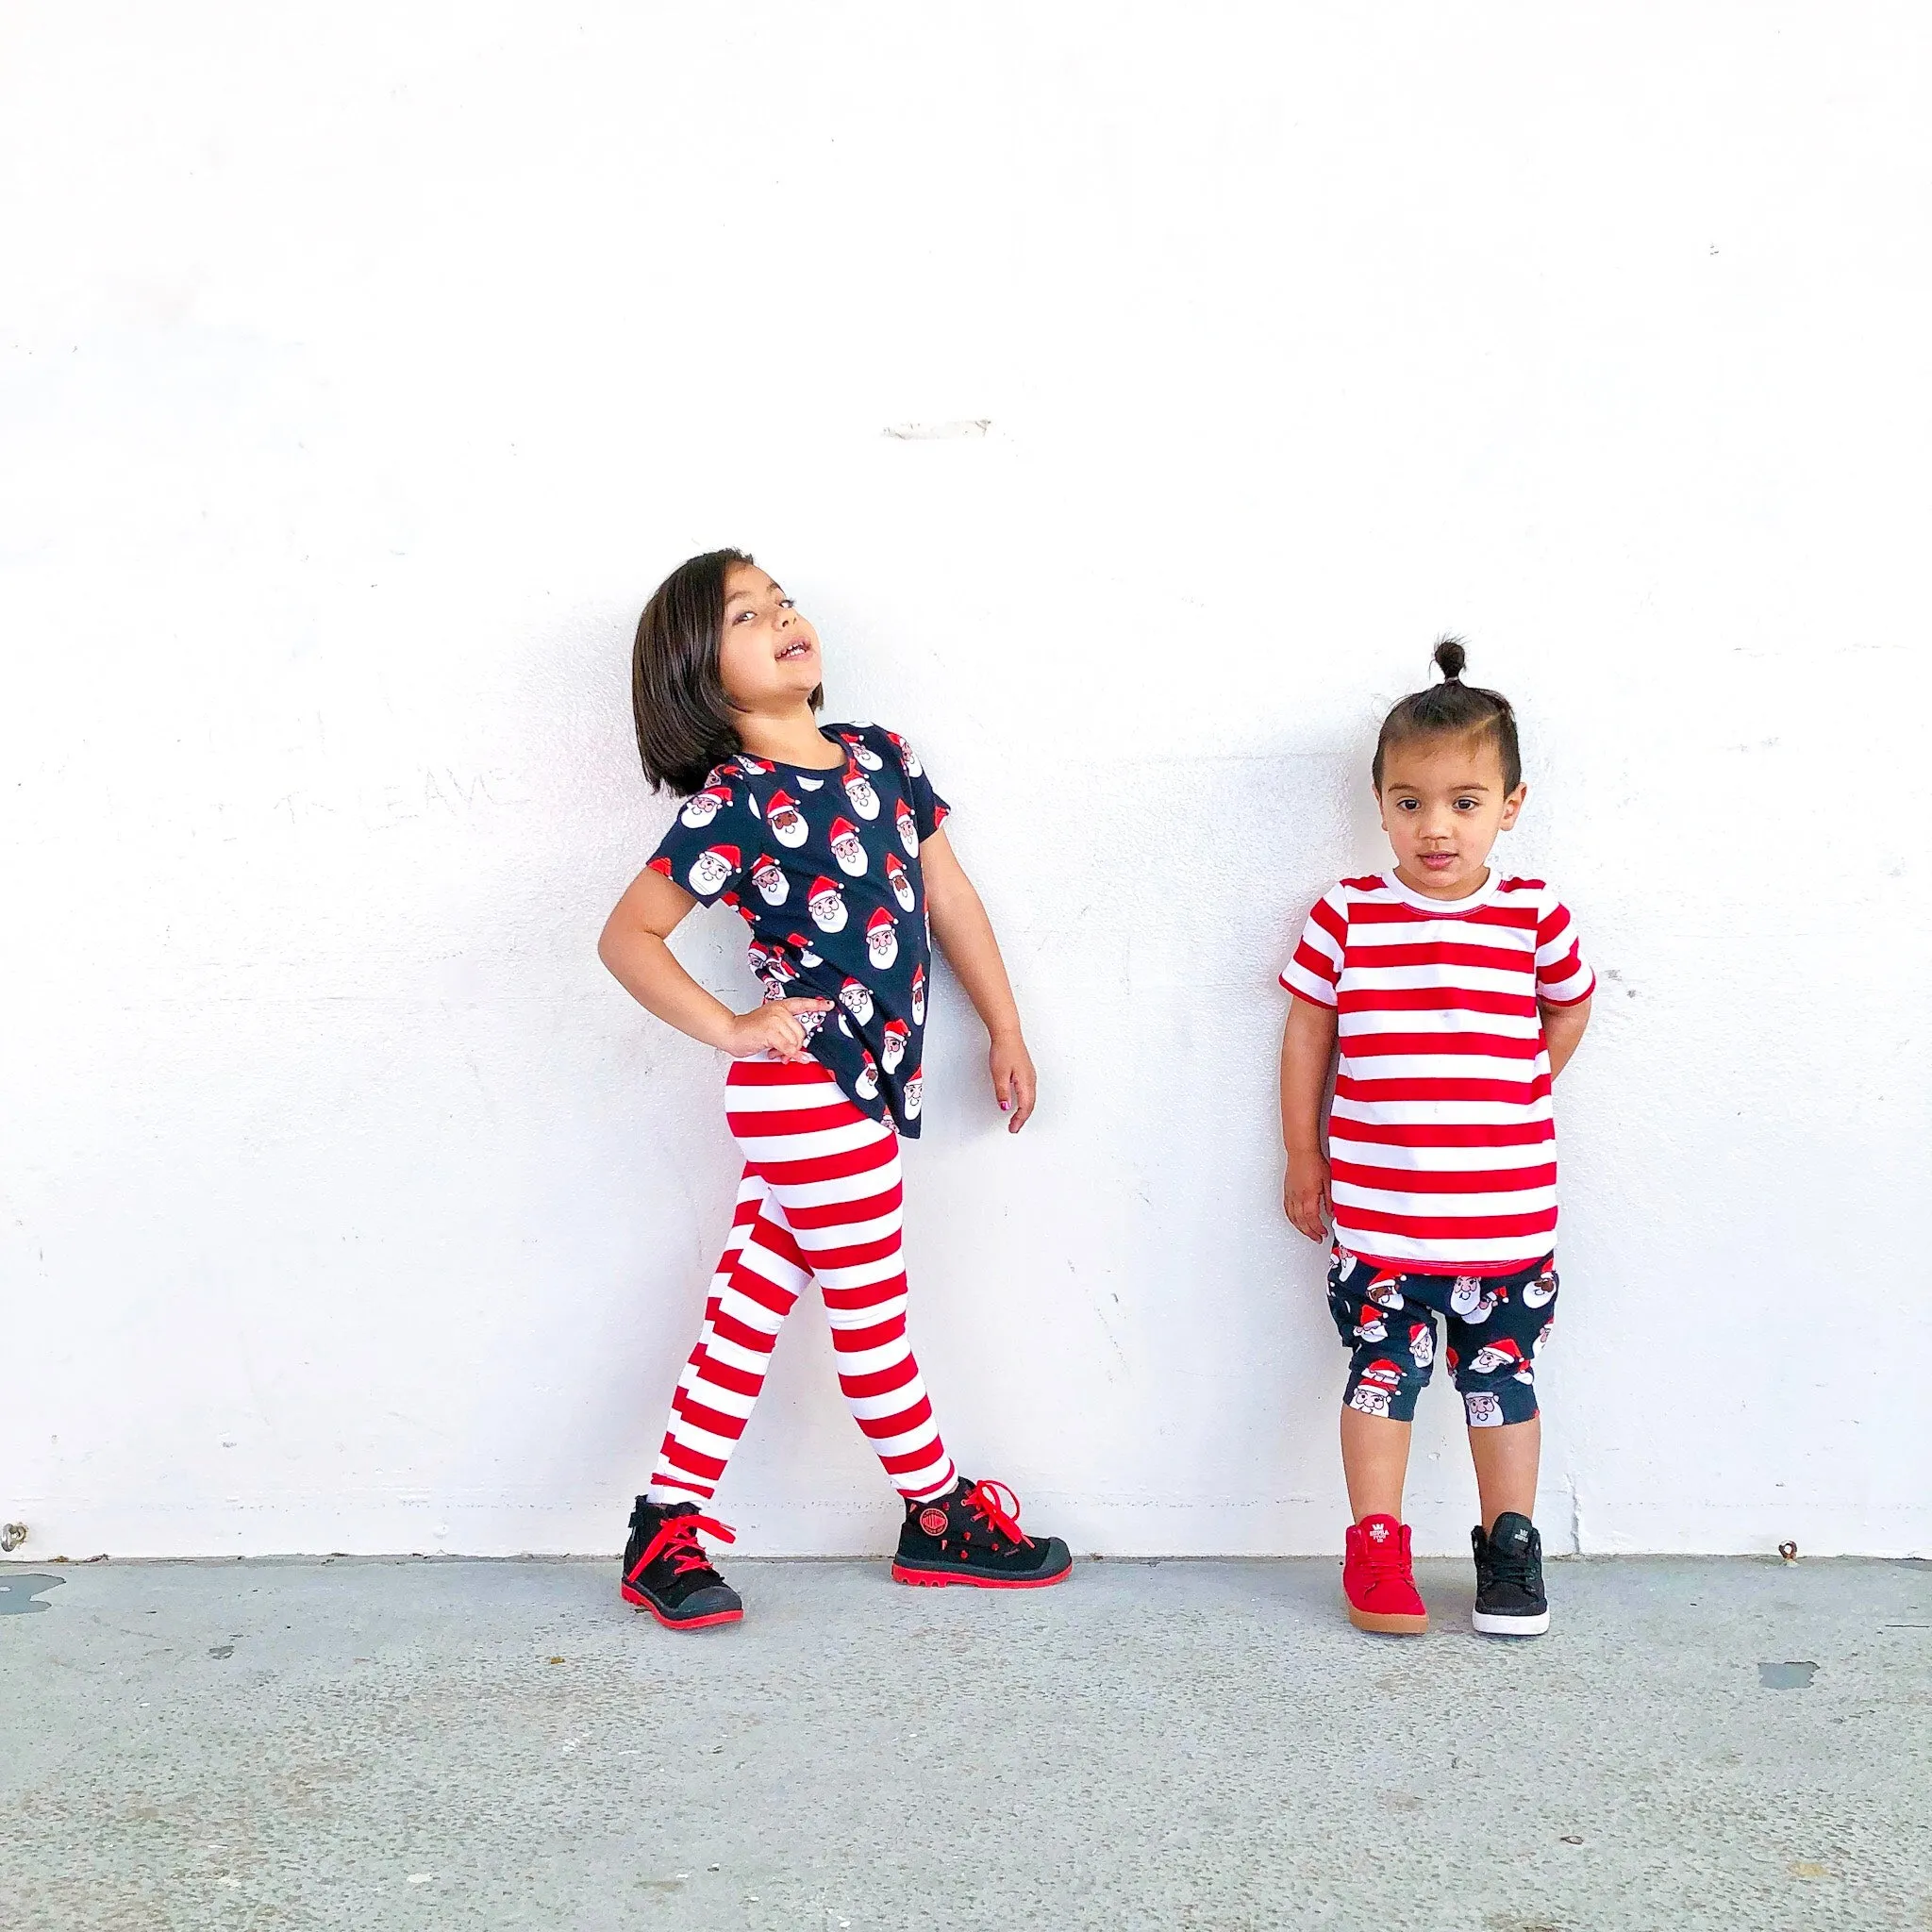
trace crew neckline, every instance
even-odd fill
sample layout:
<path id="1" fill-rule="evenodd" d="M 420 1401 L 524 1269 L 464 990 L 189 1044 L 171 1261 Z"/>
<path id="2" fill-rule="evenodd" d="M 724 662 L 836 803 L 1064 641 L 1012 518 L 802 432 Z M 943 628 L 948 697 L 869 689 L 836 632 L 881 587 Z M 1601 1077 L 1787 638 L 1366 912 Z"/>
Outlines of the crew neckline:
<path id="1" fill-rule="evenodd" d="M 1391 867 L 1380 875 L 1384 884 L 1407 906 L 1441 917 L 1457 917 L 1482 908 L 1491 903 L 1501 890 L 1503 875 L 1498 868 L 1492 864 L 1488 867 L 1489 876 L 1484 885 L 1472 894 L 1454 900 L 1440 899 L 1416 891 L 1400 879 L 1395 869 Z"/>
<path id="2" fill-rule="evenodd" d="M 825 736 L 825 727 L 820 726 L 820 732 L 828 747 L 836 745 L 843 754 L 842 758 L 826 766 L 813 767 L 768 758 L 760 758 L 760 761 L 779 771 L 800 772 L 814 775 L 822 775 L 842 768 L 853 761 L 850 747 Z M 760 758 L 758 754 L 747 752 L 746 756 Z"/>

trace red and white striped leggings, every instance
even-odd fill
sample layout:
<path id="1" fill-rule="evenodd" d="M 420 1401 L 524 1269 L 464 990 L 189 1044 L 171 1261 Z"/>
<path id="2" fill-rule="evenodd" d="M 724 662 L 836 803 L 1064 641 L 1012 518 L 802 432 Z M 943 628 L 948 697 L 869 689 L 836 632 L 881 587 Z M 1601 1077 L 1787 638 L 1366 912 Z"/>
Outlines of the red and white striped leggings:
<path id="1" fill-rule="evenodd" d="M 908 1498 L 923 1500 L 951 1489 L 958 1475 L 942 1443 L 906 1330 L 908 1289 L 901 1250 L 902 1185 L 898 1138 L 891 1125 L 863 1114 L 844 1096 L 830 1073 L 815 1064 L 748 1058 L 732 1063 L 726 1081 L 727 1122 L 746 1161 L 731 1233 L 710 1291 L 699 1339 L 678 1383 L 649 1494 L 662 1503 L 711 1498 L 761 1391 L 779 1328 L 808 1282 L 816 1276 L 832 1331 L 841 1391 L 894 1486 Z"/>

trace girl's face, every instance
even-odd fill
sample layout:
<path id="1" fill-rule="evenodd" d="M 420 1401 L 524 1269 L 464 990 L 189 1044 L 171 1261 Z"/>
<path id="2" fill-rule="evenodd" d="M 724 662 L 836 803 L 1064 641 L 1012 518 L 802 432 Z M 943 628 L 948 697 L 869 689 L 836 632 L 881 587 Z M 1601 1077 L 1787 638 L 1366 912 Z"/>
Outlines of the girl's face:
<path id="1" fill-rule="evenodd" d="M 755 565 L 732 565 L 725 581 L 726 600 L 720 651 L 720 675 L 726 692 L 738 706 L 755 714 L 787 714 L 800 708 L 824 679 L 818 635 L 769 575 Z"/>
<path id="2" fill-rule="evenodd" d="M 1500 754 L 1491 735 L 1474 737 L 1420 737 L 1397 742 L 1386 754 L 1378 800 L 1382 824 L 1397 860 L 1397 876 L 1413 891 L 1433 898 L 1455 900 L 1475 893 L 1487 881 L 1487 860 L 1498 835 L 1513 826 L 1527 792 L 1524 783 L 1506 792 Z"/>

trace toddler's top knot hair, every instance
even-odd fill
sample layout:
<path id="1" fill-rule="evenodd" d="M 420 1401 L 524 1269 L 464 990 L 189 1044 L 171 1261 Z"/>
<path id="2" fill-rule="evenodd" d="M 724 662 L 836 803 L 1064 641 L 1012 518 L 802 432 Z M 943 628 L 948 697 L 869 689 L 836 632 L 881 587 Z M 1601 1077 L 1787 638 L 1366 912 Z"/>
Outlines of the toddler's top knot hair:
<path id="1" fill-rule="evenodd" d="M 1381 726 L 1372 768 L 1375 790 L 1381 791 L 1386 755 L 1391 746 L 1421 737 L 1488 738 L 1494 742 L 1499 756 L 1506 792 L 1514 792 L 1523 776 L 1513 708 L 1500 692 L 1463 684 L 1461 676 L 1468 658 L 1462 640 L 1446 633 L 1436 641 L 1432 657 L 1443 681 L 1404 697 L 1390 710 Z"/>

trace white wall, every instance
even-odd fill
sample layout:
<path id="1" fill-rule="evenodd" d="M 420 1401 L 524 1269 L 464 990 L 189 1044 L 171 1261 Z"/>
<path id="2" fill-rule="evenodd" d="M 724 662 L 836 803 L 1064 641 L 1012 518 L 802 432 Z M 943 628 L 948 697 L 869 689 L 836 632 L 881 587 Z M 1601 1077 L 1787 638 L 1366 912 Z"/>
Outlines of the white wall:
<path id="1" fill-rule="evenodd" d="M 716 1058 L 632 1009 L 593 957 L 600 921 L 668 816 L 638 776 L 627 712 L 628 641 L 642 596 L 687 552 L 748 543 L 799 595 L 828 641 L 834 715 L 878 715 L 918 737 L 1007 944 L 1043 1078 L 1038 1123 L 1015 1144 L 979 1088 L 980 1035 L 950 983 L 939 1000 L 928 1133 L 909 1160 L 916 1337 L 952 1447 L 1084 1551 L 1329 1550 L 1343 1522 L 1332 1420 L 1342 1372 L 1313 1252 L 1279 1218 L 1273 1093 L 1277 959 L 1318 889 L 1379 854 L 1364 774 L 1374 723 L 1451 625 L 1524 713 L 1533 795 L 1507 858 L 1563 883 L 1605 982 L 1591 1040 L 1559 1091 L 1566 1149 L 1563 1323 L 1544 1373 L 1550 1541 L 1588 1549 L 1928 1551 L 1926 896 L 1929 28 L 1923 8 L 1057 6 L 53 6 L 0 15 L 0 612 L 6 653 L 0 977 L 0 1516 L 29 1522 L 27 1554 L 612 1549 L 647 1469 L 732 1192 Z M 882 1548 L 894 1507 L 836 1398 L 821 1323 L 803 1307 L 720 1508 L 759 1551 Z M 1411 1511 L 1429 1547 L 1463 1548 L 1474 1495 L 1444 1386 L 1425 1405 Z M 722 914 L 680 945 L 701 976 L 750 995 Z M 984 437 L 900 441 L 886 426 L 976 420 Z"/>

